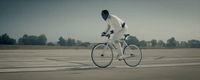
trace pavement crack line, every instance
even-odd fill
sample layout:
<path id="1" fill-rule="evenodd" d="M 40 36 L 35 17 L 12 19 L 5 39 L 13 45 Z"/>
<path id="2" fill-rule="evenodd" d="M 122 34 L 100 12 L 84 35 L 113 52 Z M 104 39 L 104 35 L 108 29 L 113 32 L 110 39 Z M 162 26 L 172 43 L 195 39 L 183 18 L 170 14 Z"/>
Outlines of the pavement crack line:
<path id="1" fill-rule="evenodd" d="M 63 71 L 70 70 L 84 70 L 97 69 L 101 69 L 96 67 L 97 66 L 93 66 L 89 65 L 91 66 L 82 66 L 78 67 L 76 66 L 72 67 L 74 66 L 68 67 L 70 66 L 66 67 L 68 66 L 53 67 L 43 67 L 37 68 L 39 67 L 33 68 L 20 68 L 4 69 L 0 69 L 0 73 L 4 73 L 15 72 L 25 72 L 40 71 L 58 71 L 65 70 Z M 111 66 L 107 68 L 131 68 L 135 69 L 136 68 L 146 68 L 161 67 L 167 67 L 182 66 L 200 66 L 200 62 L 196 63 L 178 63 L 174 64 L 176 63 L 172 64 L 153 64 L 149 65 L 151 64 L 145 65 L 138 65 L 138 66 L 133 68 L 133 67 L 128 67 L 127 65 L 121 66 Z"/>
<path id="2" fill-rule="evenodd" d="M 90 65 L 85 63 L 79 62 L 68 62 L 70 63 L 79 64 L 85 66 L 90 66 Z"/>

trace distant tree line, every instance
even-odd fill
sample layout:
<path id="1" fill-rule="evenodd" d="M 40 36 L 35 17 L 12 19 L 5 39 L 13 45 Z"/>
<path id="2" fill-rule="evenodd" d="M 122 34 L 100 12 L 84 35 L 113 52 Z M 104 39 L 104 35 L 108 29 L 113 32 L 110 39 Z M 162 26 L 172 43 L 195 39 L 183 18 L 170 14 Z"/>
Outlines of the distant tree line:
<path id="1" fill-rule="evenodd" d="M 60 38 L 59 36 L 59 41 L 56 43 L 59 44 L 61 46 L 80 46 L 89 47 L 90 43 L 88 42 L 83 42 L 79 40 L 76 40 L 71 38 L 65 39 L 61 36 Z"/>
<path id="2" fill-rule="evenodd" d="M 79 40 L 76 40 L 72 38 L 68 38 L 66 39 L 61 36 L 60 38 L 59 36 L 57 43 L 49 42 L 47 42 L 47 37 L 43 34 L 42 34 L 38 36 L 33 35 L 29 35 L 25 34 L 16 41 L 16 39 L 10 38 L 8 34 L 5 33 L 5 34 L 0 35 L 0 45 L 17 45 L 46 45 L 53 46 L 57 45 L 64 46 L 79 46 L 88 47 L 92 44 L 89 42 L 83 42 Z M 166 43 L 162 40 L 159 40 L 153 39 L 150 41 L 141 40 L 141 41 L 136 37 L 135 36 L 131 36 L 125 41 L 129 44 L 134 44 L 142 48 L 200 48 L 200 40 L 194 40 L 182 41 L 178 41 L 173 37 L 169 38 Z"/>
<path id="3" fill-rule="evenodd" d="M 78 46 L 89 47 L 91 43 L 87 42 L 83 42 L 79 40 L 77 40 L 70 38 L 66 39 L 61 36 L 58 40 L 57 43 L 49 42 L 47 42 L 47 38 L 46 35 L 42 34 L 38 36 L 34 35 L 29 35 L 25 34 L 17 40 L 9 37 L 9 35 L 5 33 L 5 34 L 0 35 L 0 45 L 44 45 L 53 46 L 57 45 L 64 46 Z"/>
<path id="4" fill-rule="evenodd" d="M 16 40 L 12 38 L 9 37 L 9 34 L 8 36 L 6 32 L 5 34 L 0 35 L 0 44 L 8 45 L 12 45 L 16 44 Z"/>
<path id="5" fill-rule="evenodd" d="M 151 41 L 147 41 L 143 40 L 139 41 L 135 36 L 131 36 L 125 41 L 129 44 L 131 43 L 141 47 L 142 48 L 200 48 L 200 40 L 194 40 L 194 39 L 186 41 L 178 41 L 173 37 L 172 37 L 169 39 L 168 39 L 166 43 L 162 40 L 158 40 L 152 39 Z"/>
<path id="6" fill-rule="evenodd" d="M 23 45 L 46 45 L 47 39 L 45 35 L 43 34 L 39 36 L 31 35 L 30 35 L 24 34 L 26 35 L 22 35 L 24 36 L 20 38 L 19 37 L 18 44 Z"/>

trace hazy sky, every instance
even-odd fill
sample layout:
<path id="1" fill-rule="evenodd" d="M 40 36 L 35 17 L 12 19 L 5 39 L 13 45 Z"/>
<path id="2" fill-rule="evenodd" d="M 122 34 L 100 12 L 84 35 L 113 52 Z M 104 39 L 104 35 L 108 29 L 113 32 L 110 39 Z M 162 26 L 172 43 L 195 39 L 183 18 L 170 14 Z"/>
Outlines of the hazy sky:
<path id="1" fill-rule="evenodd" d="M 178 41 L 186 41 L 192 39 L 196 39 L 200 40 L 200 0 L 0 0 L 0 34 L 7 33 L 12 37 L 16 39 L 23 36 L 24 34 L 33 35 L 45 34 L 49 41 L 53 41 L 53 42 L 57 41 L 60 36 L 62 36 L 66 38 L 70 37 L 84 41 L 98 42 L 102 40 L 100 36 L 101 32 L 105 30 L 106 24 L 101 17 L 100 13 L 102 9 L 107 9 L 113 14 L 117 15 L 126 22 L 129 28 L 129 33 L 135 36 L 140 40 L 153 40 L 151 39 L 163 40 L 165 41 L 171 37 L 175 37 Z"/>

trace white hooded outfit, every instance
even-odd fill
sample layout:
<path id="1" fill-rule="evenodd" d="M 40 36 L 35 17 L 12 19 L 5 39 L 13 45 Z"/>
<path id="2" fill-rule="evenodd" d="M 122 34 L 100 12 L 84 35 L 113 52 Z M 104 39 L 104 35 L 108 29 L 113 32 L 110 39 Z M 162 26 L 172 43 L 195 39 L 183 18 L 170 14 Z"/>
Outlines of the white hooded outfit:
<path id="1" fill-rule="evenodd" d="M 122 56 L 123 54 L 121 45 L 119 41 L 121 39 L 124 37 L 124 34 L 127 34 L 128 31 L 127 30 L 128 27 L 123 20 L 122 20 L 118 17 L 114 15 L 110 14 L 109 15 L 107 19 L 106 20 L 107 25 L 108 23 L 108 27 L 107 27 L 105 32 L 107 33 L 108 32 L 112 30 L 114 31 L 113 36 L 111 38 L 112 41 L 113 39 L 115 47 L 117 48 L 118 56 Z"/>

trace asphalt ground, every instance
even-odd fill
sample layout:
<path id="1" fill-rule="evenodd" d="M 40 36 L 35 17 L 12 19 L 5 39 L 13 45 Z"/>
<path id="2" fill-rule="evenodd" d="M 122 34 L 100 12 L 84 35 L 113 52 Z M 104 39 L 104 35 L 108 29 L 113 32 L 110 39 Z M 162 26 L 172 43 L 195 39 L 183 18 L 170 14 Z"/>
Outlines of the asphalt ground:
<path id="1" fill-rule="evenodd" d="M 200 80 L 200 49 L 146 49 L 142 50 L 143 54 L 143 58 L 141 64 L 138 66 L 133 68 L 128 66 L 122 61 L 114 60 L 112 64 L 107 68 L 102 69 L 95 66 L 92 62 L 90 56 L 92 50 L 86 49 L 53 49 L 51 50 L 0 50 L 0 80 L 42 80 L 46 79 L 51 80 L 135 80 L 133 79 L 142 80 Z"/>

